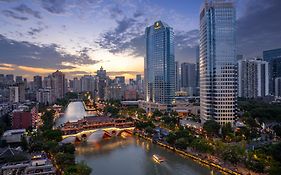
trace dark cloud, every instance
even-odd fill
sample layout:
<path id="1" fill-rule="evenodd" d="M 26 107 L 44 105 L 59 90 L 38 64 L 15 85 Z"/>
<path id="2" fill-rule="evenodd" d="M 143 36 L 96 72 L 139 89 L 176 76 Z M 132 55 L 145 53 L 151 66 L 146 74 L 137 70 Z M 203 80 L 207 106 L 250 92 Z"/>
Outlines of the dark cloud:
<path id="1" fill-rule="evenodd" d="M 97 43 L 103 48 L 108 50 L 113 53 L 121 53 L 127 50 L 131 55 L 145 57 L 145 38 L 144 34 L 145 24 L 144 22 L 138 22 L 134 19 L 130 18 L 125 18 L 119 21 L 117 19 L 117 24 L 116 28 L 101 35 L 100 39 Z M 199 32 L 198 30 L 192 30 L 187 32 L 183 31 L 175 31 L 175 49 L 176 59 L 180 61 L 184 61 L 195 62 L 195 53 L 196 49 L 195 49 L 198 44 Z"/>
<path id="2" fill-rule="evenodd" d="M 40 12 L 33 10 L 24 4 L 22 4 L 14 8 L 13 9 L 18 12 L 25 14 L 31 15 L 36 18 L 40 19 L 42 18 L 40 14 Z"/>
<path id="3" fill-rule="evenodd" d="M 30 31 L 28 31 L 28 34 L 32 36 L 33 36 L 41 32 L 41 30 L 42 32 L 44 28 L 41 27 L 37 28 L 32 28 L 31 26 Z"/>
<path id="4" fill-rule="evenodd" d="M 19 20 L 25 21 L 29 19 L 28 18 L 23 16 L 21 16 L 12 11 L 8 10 L 3 10 L 2 12 L 5 16 Z"/>
<path id="5" fill-rule="evenodd" d="M 73 66 L 66 66 L 62 65 L 62 62 L 71 63 L 69 64 L 73 65 L 95 64 L 99 62 L 96 60 L 92 60 L 86 53 L 79 55 L 81 56 L 71 55 L 63 52 L 57 51 L 61 48 L 59 46 L 54 44 L 52 45 L 43 45 L 39 46 L 28 42 L 11 40 L 7 38 L 0 34 L 0 63 L 14 64 L 16 65 L 36 67 L 47 68 L 60 69 L 73 68 Z"/>
<path id="6" fill-rule="evenodd" d="M 64 0 L 43 0 L 42 3 L 42 7 L 49 12 L 55 14 L 61 14 L 65 12 L 65 5 L 66 1 Z"/>
<path id="7" fill-rule="evenodd" d="M 254 0 L 250 0 L 247 5 L 245 12 L 247 12 L 238 20 L 237 33 L 237 41 L 238 53 L 241 53 L 247 56 L 256 56 L 261 55 L 263 50 L 272 49 L 281 47 L 281 23 L 280 21 L 281 17 L 281 13 L 280 9 L 281 5 L 281 0 L 260 0 L 258 1 Z"/>
<path id="8" fill-rule="evenodd" d="M 131 18 L 124 18 L 121 20 L 117 20 L 117 27 L 113 30 L 102 34 L 100 38 L 97 42 L 102 48 L 107 49 L 111 52 L 114 53 L 119 53 L 124 51 L 129 48 L 125 47 L 128 46 L 128 42 L 130 42 L 135 38 L 141 35 L 139 29 L 143 29 L 144 28 L 140 26 L 143 25 L 139 23 L 135 20 Z"/>

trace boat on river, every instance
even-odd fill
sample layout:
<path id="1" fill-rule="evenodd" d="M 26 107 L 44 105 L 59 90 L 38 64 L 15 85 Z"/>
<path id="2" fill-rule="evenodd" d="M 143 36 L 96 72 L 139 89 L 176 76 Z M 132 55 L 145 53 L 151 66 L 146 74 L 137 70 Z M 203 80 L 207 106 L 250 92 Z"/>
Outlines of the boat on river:
<path id="1" fill-rule="evenodd" d="M 164 158 L 156 154 L 155 153 L 152 157 L 154 161 L 156 161 L 158 163 L 164 162 Z"/>

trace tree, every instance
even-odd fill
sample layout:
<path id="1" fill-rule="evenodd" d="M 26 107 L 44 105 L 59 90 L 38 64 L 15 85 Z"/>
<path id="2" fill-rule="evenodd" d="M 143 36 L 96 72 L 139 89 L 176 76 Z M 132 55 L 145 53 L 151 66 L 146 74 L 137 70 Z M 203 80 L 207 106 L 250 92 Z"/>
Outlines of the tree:
<path id="1" fill-rule="evenodd" d="M 56 154 L 55 159 L 57 164 L 63 169 L 65 169 L 67 167 L 75 164 L 75 159 L 74 154 L 64 153 L 60 152 Z"/>
<path id="2" fill-rule="evenodd" d="M 174 145 L 177 138 L 176 134 L 173 132 L 169 132 L 168 137 L 167 135 L 166 140 L 169 144 Z"/>
<path id="3" fill-rule="evenodd" d="M 157 109 L 153 112 L 152 117 L 159 117 L 163 115 L 163 113 L 161 112 Z"/>
<path id="4" fill-rule="evenodd" d="M 104 110 L 106 113 L 110 113 L 112 117 L 116 117 L 118 114 L 119 113 L 119 109 L 115 107 L 111 106 L 106 106 Z"/>
<path id="5" fill-rule="evenodd" d="M 42 129 L 45 130 L 51 130 L 53 128 L 54 116 L 55 111 L 53 110 L 49 110 L 51 111 L 46 111 L 42 117 L 43 123 Z"/>
<path id="6" fill-rule="evenodd" d="M 90 169 L 87 165 L 82 162 L 83 163 L 79 163 L 75 165 L 68 167 L 65 172 L 65 175 L 90 175 L 91 171 L 92 171 L 91 168 Z"/>
<path id="7" fill-rule="evenodd" d="M 192 147 L 198 151 L 206 153 L 207 151 L 208 153 L 213 151 L 213 147 L 207 142 L 207 140 L 201 138 L 197 138 L 193 140 L 191 144 Z"/>
<path id="8" fill-rule="evenodd" d="M 226 124 L 222 126 L 222 135 L 224 139 L 226 136 L 228 136 L 233 133 L 233 129 L 232 128 L 231 123 L 226 123 Z"/>
<path id="9" fill-rule="evenodd" d="M 73 144 L 69 143 L 65 144 L 64 144 L 59 147 L 59 151 L 60 151 L 65 153 L 74 154 L 75 150 L 75 148 Z"/>
<path id="10" fill-rule="evenodd" d="M 47 130 L 43 132 L 43 136 L 45 139 L 54 141 L 59 142 L 62 140 L 62 135 L 63 135 L 61 131 L 59 130 Z"/>
<path id="11" fill-rule="evenodd" d="M 244 152 L 242 148 L 236 145 L 231 146 L 229 145 L 227 146 L 226 146 L 222 153 L 222 158 L 226 161 L 228 161 L 232 163 L 233 164 L 237 164 L 241 159 L 242 161 L 242 157 L 244 153 Z"/>
<path id="12" fill-rule="evenodd" d="M 175 145 L 177 148 L 185 150 L 186 149 L 188 145 L 188 141 L 184 138 L 180 138 L 175 141 Z"/>
<path id="13" fill-rule="evenodd" d="M 215 120 L 209 120 L 205 122 L 203 126 L 204 130 L 206 131 L 208 135 L 217 135 L 219 134 L 220 126 Z"/>

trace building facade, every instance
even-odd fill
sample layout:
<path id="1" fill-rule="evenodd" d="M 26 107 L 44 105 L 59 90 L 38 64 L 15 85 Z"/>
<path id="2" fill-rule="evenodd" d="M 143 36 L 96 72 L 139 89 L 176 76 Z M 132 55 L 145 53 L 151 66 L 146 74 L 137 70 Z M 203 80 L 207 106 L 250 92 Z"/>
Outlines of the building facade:
<path id="1" fill-rule="evenodd" d="M 269 92 L 271 95 L 275 95 L 275 80 L 276 78 L 281 77 L 281 48 L 277 49 L 269 50 L 263 52 L 263 59 L 269 63 L 269 78 L 270 76 L 269 83 Z"/>
<path id="2" fill-rule="evenodd" d="M 276 79 L 275 77 L 275 97 L 280 98 L 281 96 L 281 77 L 277 77 Z"/>
<path id="3" fill-rule="evenodd" d="M 106 72 L 107 71 L 102 68 L 104 67 L 101 67 L 100 70 L 97 71 L 97 95 L 99 100 L 104 100 L 105 98 L 105 91 L 107 79 Z"/>
<path id="4" fill-rule="evenodd" d="M 60 71 L 57 70 L 57 71 L 52 74 L 52 80 L 51 78 L 52 83 L 51 84 L 53 85 L 51 85 L 54 92 L 54 98 L 57 99 L 63 98 L 66 92 L 65 79 L 65 74 L 64 74 Z"/>
<path id="5" fill-rule="evenodd" d="M 250 60 L 239 60 L 238 63 L 238 97 L 251 98 L 264 97 L 268 95 L 269 95 L 269 79 L 268 62 L 264 61 L 260 59 L 254 59 Z"/>
<path id="6" fill-rule="evenodd" d="M 152 102 L 164 104 L 171 104 L 174 99 L 175 93 L 175 66 L 174 43 L 174 35 L 173 28 L 161 21 L 157 21 L 151 26 L 147 27 L 145 32 L 146 40 L 146 54 L 144 66 L 145 91 L 145 100 L 148 102 Z"/>
<path id="7" fill-rule="evenodd" d="M 194 96 L 196 93 L 196 64 L 190 63 L 182 63 L 181 66 L 181 87 L 183 91 L 187 92 L 189 96 Z"/>
<path id="8" fill-rule="evenodd" d="M 233 123 L 235 117 L 237 112 L 237 68 L 235 36 L 236 16 L 235 8 L 233 3 L 225 0 L 208 0 L 203 4 L 200 14 L 200 64 L 200 115 L 203 122 L 207 120 L 213 119 L 221 124 L 228 123 Z"/>

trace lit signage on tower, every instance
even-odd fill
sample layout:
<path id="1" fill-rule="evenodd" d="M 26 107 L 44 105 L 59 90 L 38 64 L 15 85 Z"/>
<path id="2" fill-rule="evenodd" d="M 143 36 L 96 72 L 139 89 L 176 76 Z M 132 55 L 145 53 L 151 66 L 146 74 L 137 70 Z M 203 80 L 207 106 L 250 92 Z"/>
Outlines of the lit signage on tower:
<path id="1" fill-rule="evenodd" d="M 154 27 L 154 29 L 158 29 L 161 28 L 161 24 L 159 22 L 155 22 Z"/>

